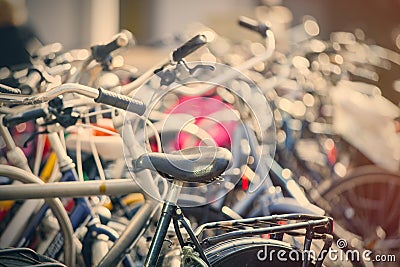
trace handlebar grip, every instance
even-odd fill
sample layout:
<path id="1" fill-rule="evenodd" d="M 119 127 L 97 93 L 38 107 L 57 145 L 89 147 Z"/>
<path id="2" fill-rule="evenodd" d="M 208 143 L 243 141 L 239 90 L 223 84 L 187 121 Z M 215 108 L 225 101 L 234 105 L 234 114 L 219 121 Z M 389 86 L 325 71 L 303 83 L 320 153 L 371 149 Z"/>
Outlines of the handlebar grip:
<path id="1" fill-rule="evenodd" d="M 19 124 L 30 121 L 35 120 L 39 118 L 47 116 L 46 115 L 46 113 L 43 109 L 39 108 L 41 109 L 36 109 L 27 111 L 17 115 L 11 115 L 13 116 L 8 115 L 3 118 L 3 125 L 7 127 L 13 127 Z"/>
<path id="2" fill-rule="evenodd" d="M 42 77 L 39 71 L 35 70 L 32 70 L 27 76 L 25 81 L 19 86 L 20 89 L 22 94 L 29 95 L 38 90 L 37 88 L 42 80 Z"/>
<path id="3" fill-rule="evenodd" d="M 194 37 L 175 50 L 172 54 L 172 59 L 176 62 L 181 61 L 183 58 L 192 53 L 207 43 L 207 39 L 205 35 L 203 35 L 199 34 Z"/>
<path id="4" fill-rule="evenodd" d="M 11 87 L 3 84 L 0 84 L 0 93 L 17 94 L 21 94 L 21 90 L 16 88 Z"/>
<path id="5" fill-rule="evenodd" d="M 267 37 L 266 32 L 269 28 L 265 23 L 259 22 L 250 18 L 244 16 L 240 16 L 239 19 L 239 25 L 246 28 L 256 32 L 260 34 L 263 38 L 265 38 Z"/>
<path id="6" fill-rule="evenodd" d="M 105 45 L 96 45 L 91 47 L 91 49 L 92 55 L 95 60 L 100 61 L 104 59 L 108 55 L 115 50 L 119 48 L 127 46 L 132 39 L 132 35 L 129 31 L 125 30 L 118 34 L 114 40 L 109 43 Z"/>
<path id="7" fill-rule="evenodd" d="M 145 105 L 142 101 L 137 99 L 131 98 L 127 96 L 119 94 L 106 90 L 102 88 L 99 88 L 99 95 L 95 100 L 95 102 L 100 103 L 102 103 L 108 105 L 125 110 L 135 113 L 139 115 L 143 115 L 146 109 Z"/>

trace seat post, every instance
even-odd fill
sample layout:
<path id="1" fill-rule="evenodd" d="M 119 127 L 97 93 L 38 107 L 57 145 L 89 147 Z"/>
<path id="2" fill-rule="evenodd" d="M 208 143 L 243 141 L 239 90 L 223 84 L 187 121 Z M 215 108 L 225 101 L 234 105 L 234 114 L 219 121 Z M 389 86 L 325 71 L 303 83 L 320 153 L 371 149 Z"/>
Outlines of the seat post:
<path id="1" fill-rule="evenodd" d="M 184 182 L 174 179 L 169 189 L 168 188 L 168 193 L 165 201 L 167 202 L 175 205 L 177 203 L 179 196 L 183 183 Z"/>
<path id="2" fill-rule="evenodd" d="M 162 213 L 157 226 L 147 257 L 145 262 L 144 267 L 151 267 L 156 266 L 163 244 L 166 235 L 168 231 L 169 226 L 173 216 L 176 212 L 177 207 L 176 205 L 183 183 L 182 181 L 174 180 L 170 187 L 165 201 L 162 209 Z"/>

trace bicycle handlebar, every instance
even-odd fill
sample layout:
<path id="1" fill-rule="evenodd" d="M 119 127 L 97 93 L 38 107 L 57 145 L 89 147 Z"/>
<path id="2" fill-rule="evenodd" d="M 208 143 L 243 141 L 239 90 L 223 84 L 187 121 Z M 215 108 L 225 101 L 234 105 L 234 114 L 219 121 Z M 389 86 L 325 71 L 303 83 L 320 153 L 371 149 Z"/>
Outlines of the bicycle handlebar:
<path id="1" fill-rule="evenodd" d="M 139 115 L 143 115 L 145 111 L 146 107 L 144 103 L 140 100 L 136 99 L 123 95 L 109 91 L 106 90 L 102 88 L 99 88 L 99 95 L 95 100 L 95 102 L 100 103 L 101 103 L 122 109 L 135 113 Z"/>
<path id="2" fill-rule="evenodd" d="M 29 105 L 30 104 L 37 104 L 50 101 L 51 100 L 62 94 L 69 93 L 75 93 L 89 97 L 94 99 L 96 103 L 101 103 L 129 111 L 135 113 L 139 115 L 143 115 L 145 111 L 146 107 L 144 103 L 140 100 L 131 98 L 127 96 L 108 91 L 102 88 L 97 89 L 82 85 L 73 83 L 67 83 L 51 89 L 45 92 L 33 95 L 25 95 L 3 94 L 0 95 L 0 103 L 15 104 Z"/>
<path id="3" fill-rule="evenodd" d="M 269 28 L 266 24 L 257 21 L 244 16 L 240 16 L 239 19 L 239 25 L 256 32 L 260 34 L 263 38 L 265 38 L 267 37 L 267 33 L 266 33 Z"/>
<path id="4" fill-rule="evenodd" d="M 125 30 L 119 33 L 114 40 L 104 45 L 96 45 L 91 47 L 92 57 L 97 61 L 101 61 L 105 59 L 111 52 L 119 48 L 127 46 L 132 38 L 132 34 L 129 31 Z"/>
<path id="5" fill-rule="evenodd" d="M 26 122 L 35 120 L 39 118 L 44 117 L 46 116 L 46 112 L 41 108 L 31 110 L 14 115 L 8 116 L 3 117 L 3 121 L 2 122 L 4 126 L 9 127 L 13 127 L 19 124 Z"/>
<path id="6" fill-rule="evenodd" d="M 132 82 L 122 86 L 120 91 L 125 94 L 132 94 L 134 90 L 140 87 L 158 71 L 165 66 L 172 63 L 172 61 L 177 62 L 181 61 L 185 57 L 198 49 L 207 43 L 206 36 L 199 34 L 189 40 L 181 46 L 173 51 L 170 58 L 163 60 L 154 66 Z"/>
<path id="7" fill-rule="evenodd" d="M 192 53 L 207 43 L 207 39 L 205 35 L 203 35 L 199 34 L 194 37 L 172 52 L 172 59 L 176 62 L 181 61 L 183 58 Z"/>

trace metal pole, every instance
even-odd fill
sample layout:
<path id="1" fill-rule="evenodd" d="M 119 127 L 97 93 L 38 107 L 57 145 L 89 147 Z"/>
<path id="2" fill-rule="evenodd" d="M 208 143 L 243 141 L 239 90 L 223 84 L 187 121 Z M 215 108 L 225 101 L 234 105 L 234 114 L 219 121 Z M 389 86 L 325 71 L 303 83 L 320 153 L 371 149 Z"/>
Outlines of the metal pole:
<path id="1" fill-rule="evenodd" d="M 79 197 L 95 195 L 119 195 L 131 193 L 138 193 L 142 192 L 141 188 L 133 181 L 129 179 L 115 179 L 117 180 L 97 181 L 91 181 L 79 182 L 75 181 L 71 182 L 59 182 L 43 184 L 31 184 L 9 185 L 0 186 L 0 200 L 34 199 L 52 198 L 61 197 Z"/>

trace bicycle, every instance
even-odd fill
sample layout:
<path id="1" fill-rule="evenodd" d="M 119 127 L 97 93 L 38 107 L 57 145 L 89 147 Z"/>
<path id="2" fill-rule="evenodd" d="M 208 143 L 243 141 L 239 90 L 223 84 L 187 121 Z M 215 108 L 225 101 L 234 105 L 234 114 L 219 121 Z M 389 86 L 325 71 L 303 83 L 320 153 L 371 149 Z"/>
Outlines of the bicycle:
<path id="1" fill-rule="evenodd" d="M 107 264 L 118 262 L 126 248 L 132 243 L 134 244 L 140 234 L 146 227 L 142 227 L 148 224 L 148 220 L 150 216 L 154 211 L 154 207 L 158 205 L 151 203 L 155 201 L 149 201 L 141 207 L 128 226 L 127 229 L 116 242 L 100 264 L 100 266 L 110 266 Z M 49 96 L 46 94 L 53 94 L 54 97 L 57 94 L 50 90 L 45 93 L 40 94 L 44 98 L 39 98 L 35 96 L 26 97 L 15 95 L 14 96 L 8 95 L 9 99 L 3 96 L 0 101 L 5 102 L 15 103 L 24 102 L 26 98 L 28 103 L 46 100 Z M 319 238 L 324 238 L 327 244 L 329 244 L 329 237 L 331 220 L 323 217 L 316 217 L 316 224 L 311 226 L 322 227 L 329 233 L 326 235 L 317 235 L 313 236 L 313 234 L 309 232 L 304 232 L 309 236 Z M 60 94 L 63 90 L 70 91 L 78 91 L 76 89 L 82 90 L 82 92 L 89 96 L 98 97 L 103 91 L 96 91 L 84 86 L 78 85 L 77 84 L 75 90 L 71 84 L 67 84 L 55 89 Z M 261 233 L 265 230 L 267 234 L 277 230 L 284 231 L 288 229 L 284 227 L 277 226 L 277 228 L 266 230 L 268 228 L 258 231 Z M 307 223 L 294 224 L 293 229 L 298 229 L 310 225 L 308 221 Z M 207 258 L 201 256 L 201 249 L 197 246 L 198 253 L 200 253 L 200 258 L 197 257 L 198 260 L 207 261 Z M 151 262 L 157 260 L 158 255 L 152 255 L 148 261 Z M 156 237 L 162 235 L 163 235 L 166 230 L 160 227 L 160 233 L 156 234 Z M 160 244 L 153 242 L 153 246 L 156 251 L 158 251 Z M 293 217 L 302 220 L 310 220 L 313 218 L 307 217 Z M 285 219 L 278 216 L 267 219 L 268 220 L 276 220 Z M 239 236 L 244 233 L 238 232 L 234 233 Z M 306 249 L 311 241 L 312 240 L 308 239 Z M 150 157 L 155 156 L 156 158 L 161 155 L 150 155 Z M 303 263 L 306 267 L 308 261 L 307 260 Z M 106 96 L 110 96 L 112 93 L 108 92 Z M 149 165 L 142 165 L 142 167 L 149 167 Z M 238 223 L 246 222 L 238 220 Z M 170 171 L 169 170 L 162 169 L 162 171 Z M 168 203 L 166 206 L 172 208 Z M 224 170 L 218 170 L 218 172 L 222 172 Z M 177 186 L 175 190 L 180 189 Z M 109 101 L 103 101 L 104 102 L 109 103 Z M 182 220 L 181 224 L 185 224 Z M 149 156 L 149 154 L 144 156 L 144 157 Z M 137 109 L 137 102 L 135 106 Z M 2 190 L 6 189 L 4 186 Z M 123 103 L 126 104 L 127 100 Z M 111 100 L 109 98 L 105 100 Z M 226 159 L 224 163 L 227 163 Z M 10 173 L 6 174 L 10 176 Z M 317 220 L 321 218 L 321 221 Z M 46 185 L 42 189 L 42 190 Z"/>
<path id="2" fill-rule="evenodd" d="M 263 217 L 251 219 L 236 220 L 206 224 L 199 227 L 194 234 L 177 206 L 171 202 L 176 202 L 177 194 L 183 181 L 193 181 L 198 179 L 203 182 L 209 181 L 214 175 L 218 175 L 223 171 L 217 167 L 228 165 L 230 154 L 224 148 L 206 147 L 197 147 L 181 151 L 182 155 L 176 154 L 149 153 L 145 154 L 136 161 L 137 168 L 145 168 L 156 169 L 164 174 L 169 178 L 176 173 L 185 177 L 174 181 L 175 187 L 169 191 L 168 201 L 164 202 L 163 211 L 150 250 L 145 266 L 154 266 L 157 261 L 169 225 L 169 221 L 173 219 L 180 245 L 186 246 L 180 233 L 178 222 L 180 222 L 188 233 L 198 254 L 192 254 L 193 250 L 189 247 L 184 249 L 188 253 L 189 263 L 193 261 L 205 266 L 208 260 L 196 238 L 207 230 L 221 228 L 231 230 L 229 234 L 223 234 L 206 238 L 201 243 L 205 245 L 213 245 L 207 251 L 212 259 L 213 266 L 218 266 L 236 261 L 232 252 L 227 253 L 223 251 L 230 250 L 234 244 L 240 245 L 239 250 L 236 246 L 237 251 L 241 251 L 241 258 L 246 251 L 252 256 L 266 246 L 273 249 L 290 251 L 291 247 L 285 243 L 273 241 L 272 244 L 264 239 L 243 239 L 227 242 L 221 247 L 220 243 L 228 238 L 248 236 L 263 234 L 280 234 L 284 233 L 307 236 L 305 250 L 310 249 L 312 239 L 324 239 L 325 245 L 323 251 L 327 251 L 332 240 L 330 236 L 332 229 L 332 222 L 330 218 L 306 215 L 287 215 Z M 46 184 L 41 186 L 21 185 L 15 187 L 1 188 L 8 197 L 12 193 L 16 197 L 23 192 L 28 193 L 22 198 L 41 197 L 49 197 L 57 195 L 70 196 L 75 196 L 76 192 L 56 191 L 57 185 Z M 117 264 L 119 255 L 115 255 L 118 251 L 123 252 L 131 244 L 126 244 L 135 231 L 143 231 L 137 225 L 138 217 L 142 217 L 143 206 L 140 211 L 136 214 L 123 234 L 116 242 L 99 266 L 110 266 L 107 264 Z M 188 160 L 186 157 L 190 157 L 190 163 L 191 170 L 199 170 L 197 164 L 191 160 L 199 160 L 199 154 L 201 150 L 207 157 L 200 162 L 209 166 L 209 172 L 205 171 L 200 174 L 192 172 L 177 170 L 173 164 L 181 164 Z M 101 193 L 105 193 L 98 182 L 97 187 L 88 188 L 80 186 L 79 194 L 93 194 L 97 189 Z M 319 266 L 324 258 L 319 257 L 315 266 Z M 257 227 L 261 225 L 268 226 L 251 230 L 247 227 Z M 211 166 L 209 165 L 210 153 L 213 161 Z M 307 266 L 308 260 L 304 260 L 303 266 Z M 274 262 L 280 262 L 279 259 L 274 258 Z M 290 223 L 291 219 L 299 222 Z M 67 188 L 69 184 L 59 188 Z M 214 159 L 214 152 L 218 154 Z M 305 232 L 295 231 L 301 229 Z M 5 174 L 1 168 L 1 174 Z M 77 182 L 83 184 L 89 182 Z M 261 261 L 262 267 L 265 264 Z M 286 225 L 281 222 L 286 221 Z M 256 241 L 257 246 L 253 246 Z M 300 260 L 295 263 L 300 264 Z"/>

